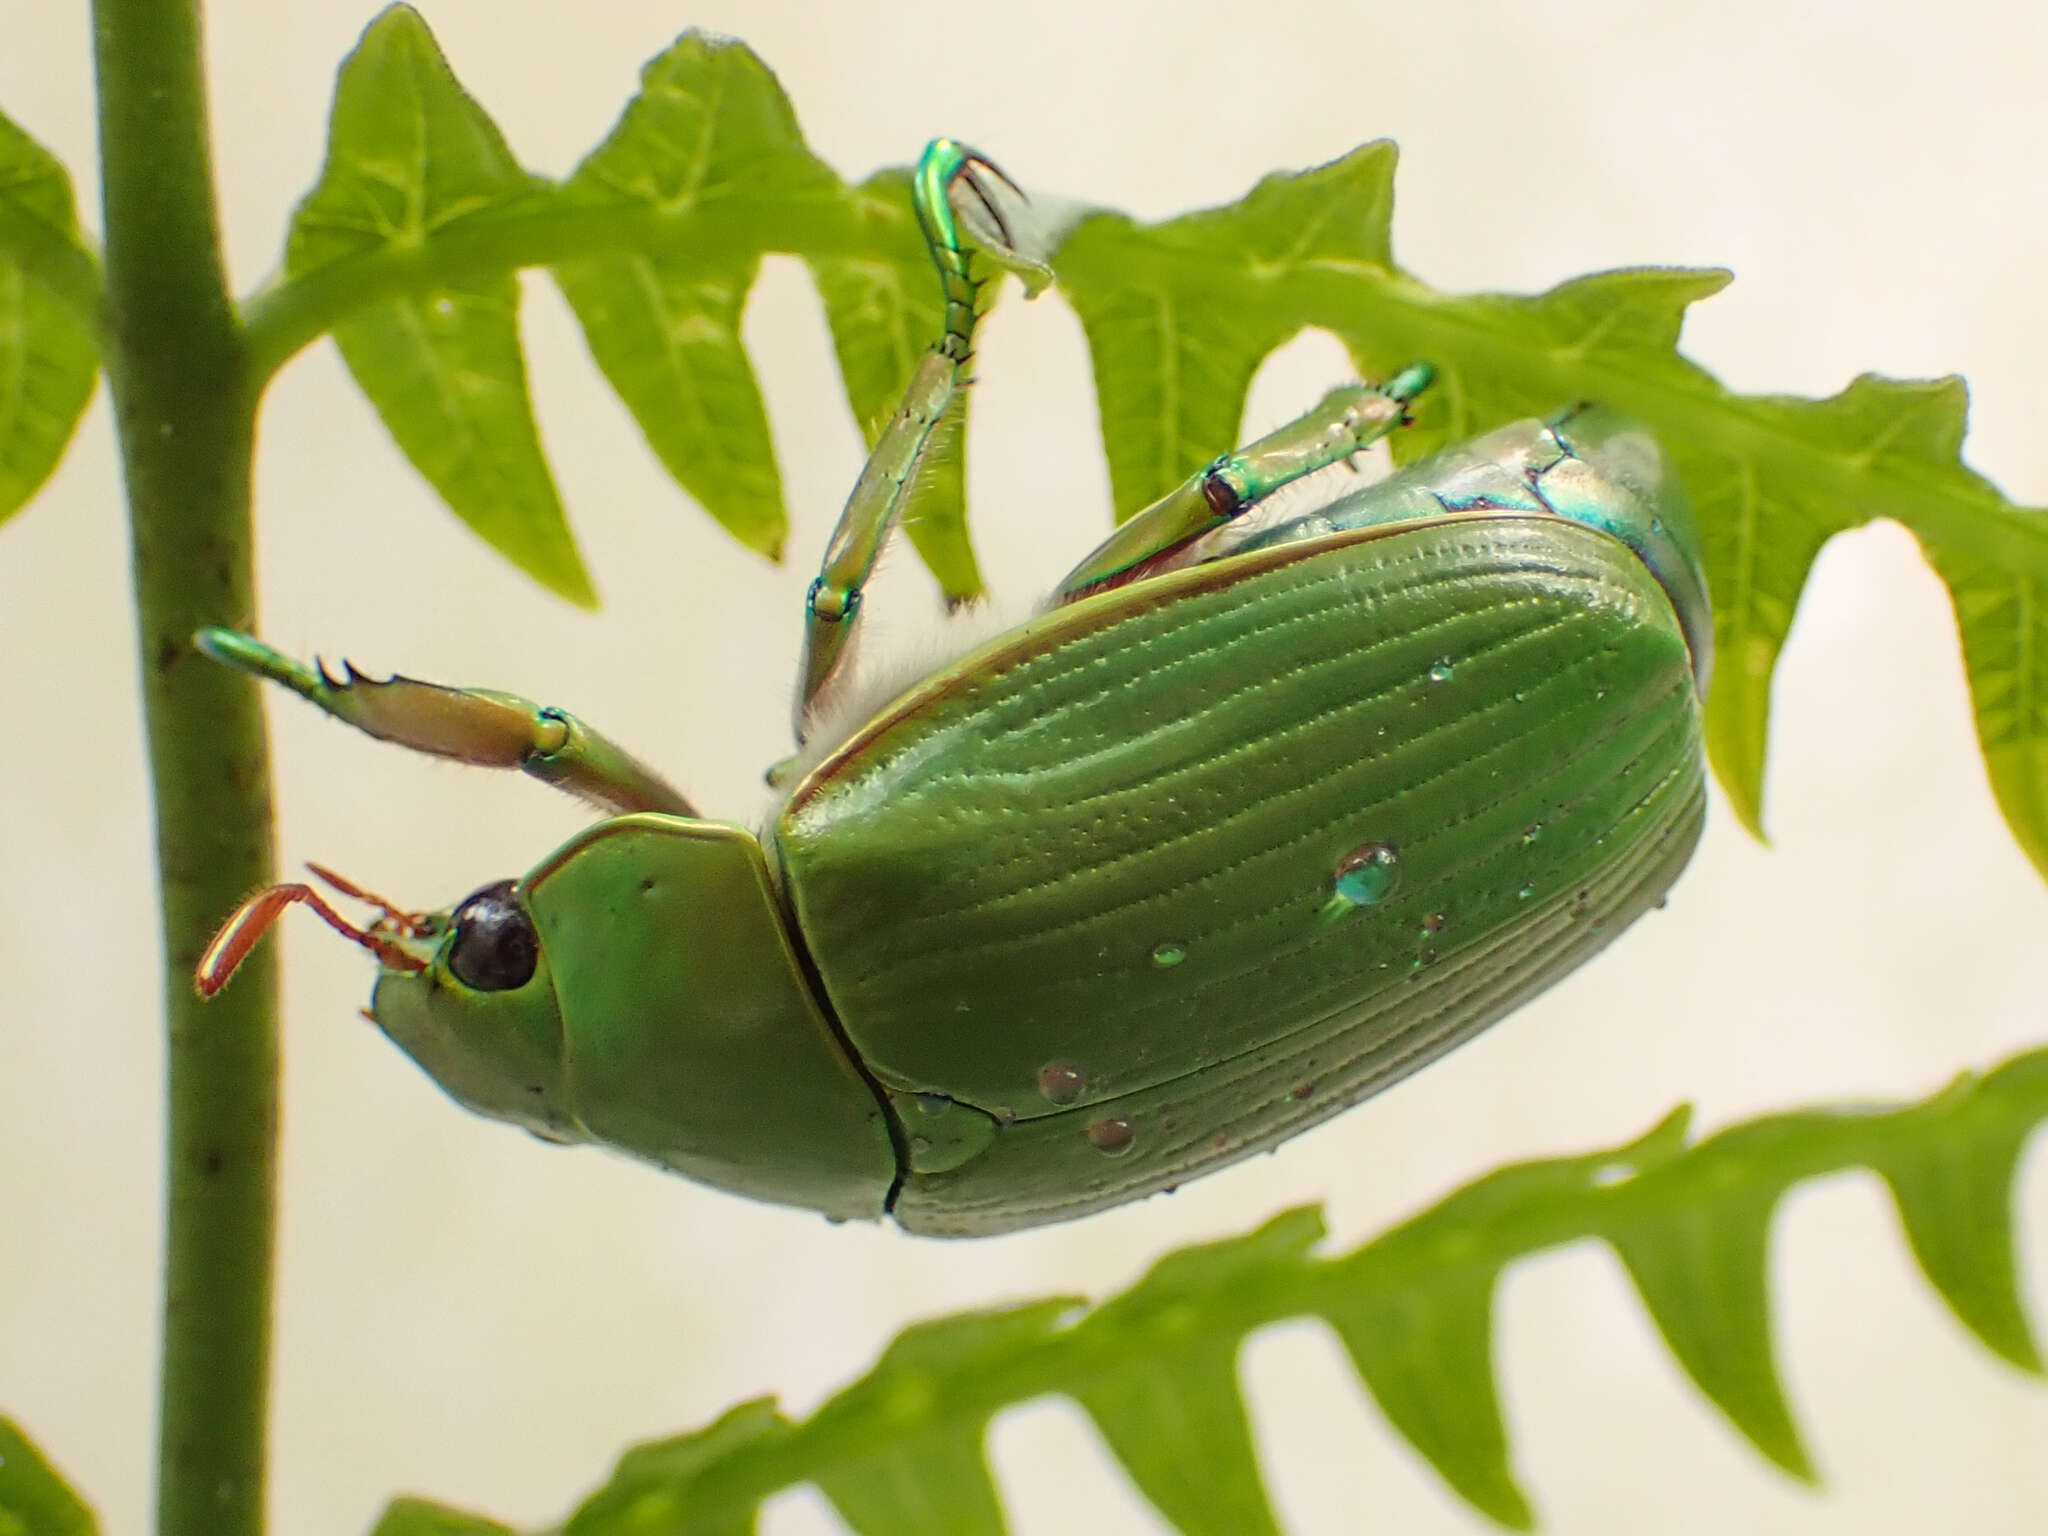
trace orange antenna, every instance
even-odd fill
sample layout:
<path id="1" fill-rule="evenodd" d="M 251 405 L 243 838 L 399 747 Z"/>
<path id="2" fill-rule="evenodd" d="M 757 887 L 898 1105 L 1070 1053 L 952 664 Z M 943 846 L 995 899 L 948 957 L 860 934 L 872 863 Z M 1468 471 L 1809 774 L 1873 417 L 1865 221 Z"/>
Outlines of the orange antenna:
<path id="1" fill-rule="evenodd" d="M 380 931 L 387 928 L 405 936 L 418 936 L 426 930 L 427 914 L 407 910 L 399 907 L 384 897 L 359 886 L 322 864 L 308 860 L 306 868 L 319 879 L 343 894 L 381 908 L 382 917 L 373 927 Z"/>
<path id="2" fill-rule="evenodd" d="M 304 904 L 346 938 L 369 950 L 388 968 L 417 972 L 427 969 L 426 963 L 395 942 L 391 934 L 417 935 L 424 917 L 398 908 L 380 898 L 367 893 L 320 866 L 309 865 L 314 874 L 343 893 L 371 902 L 384 910 L 368 930 L 355 926 L 340 914 L 315 887 L 301 882 L 282 883 L 263 888 L 246 899 L 230 916 L 201 955 L 194 976 L 194 986 L 202 997 L 215 997 L 288 906 Z"/>

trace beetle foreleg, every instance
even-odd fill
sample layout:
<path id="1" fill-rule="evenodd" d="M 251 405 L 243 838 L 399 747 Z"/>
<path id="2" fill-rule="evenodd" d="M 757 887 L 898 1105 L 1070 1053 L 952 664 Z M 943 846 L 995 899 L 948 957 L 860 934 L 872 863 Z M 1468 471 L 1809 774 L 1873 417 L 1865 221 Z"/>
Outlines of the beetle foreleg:
<path id="1" fill-rule="evenodd" d="M 214 660 L 284 686 L 337 719 L 375 737 L 433 755 L 480 766 L 514 768 L 612 812 L 656 811 L 685 816 L 697 815 L 687 799 L 634 757 L 566 712 L 493 690 L 452 688 L 398 676 L 380 680 L 367 677 L 345 662 L 340 678 L 329 674 L 323 665 L 306 666 L 237 631 L 210 627 L 194 637 L 197 648 Z"/>

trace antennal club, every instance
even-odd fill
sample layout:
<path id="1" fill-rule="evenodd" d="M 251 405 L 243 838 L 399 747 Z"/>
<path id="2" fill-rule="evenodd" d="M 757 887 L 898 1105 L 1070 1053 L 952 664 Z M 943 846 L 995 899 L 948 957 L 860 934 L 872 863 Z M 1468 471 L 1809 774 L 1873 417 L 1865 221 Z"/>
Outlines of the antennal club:
<path id="1" fill-rule="evenodd" d="M 309 860 L 306 867 L 320 880 L 344 895 L 380 908 L 382 915 L 373 928 L 378 932 L 391 931 L 410 938 L 427 932 L 428 915 L 401 908 L 382 896 L 357 885 L 321 863 Z"/>
<path id="2" fill-rule="evenodd" d="M 205 999 L 217 995 L 266 933 L 290 905 L 303 904 L 344 937 L 370 951 L 386 967 L 415 972 L 426 970 L 426 963 L 395 942 L 393 935 L 416 936 L 421 930 L 423 915 L 406 912 L 316 864 L 308 866 L 315 875 L 343 893 L 379 906 L 383 913 L 368 929 L 359 928 L 340 914 L 314 886 L 301 882 L 276 883 L 253 894 L 233 912 L 203 952 L 194 973 L 194 987 Z"/>

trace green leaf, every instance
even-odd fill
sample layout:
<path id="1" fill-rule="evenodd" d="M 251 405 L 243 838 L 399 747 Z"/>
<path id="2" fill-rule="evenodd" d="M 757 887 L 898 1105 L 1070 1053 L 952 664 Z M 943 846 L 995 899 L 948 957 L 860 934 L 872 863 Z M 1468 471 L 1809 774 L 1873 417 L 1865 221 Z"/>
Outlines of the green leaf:
<path id="1" fill-rule="evenodd" d="M 5 116 L 0 114 L 0 523 L 21 508 L 54 470 L 91 395 L 98 369 L 97 352 L 80 303 L 96 302 L 96 273 L 78 234 L 69 179 L 60 163 Z"/>
<path id="2" fill-rule="evenodd" d="M 1494 1272 L 1456 1274 L 1426 1291 L 1373 1287 L 1326 1305 L 1325 1313 L 1343 1340 L 1352 1361 L 1391 1423 L 1414 1445 L 1458 1494 L 1505 1526 L 1526 1530 L 1534 1525 L 1533 1511 L 1511 1474 L 1492 1363 L 1492 1311 Z"/>
<path id="3" fill-rule="evenodd" d="M 1237 1382 L 1238 1341 L 1191 1338 L 1152 1372 L 1116 1376 L 1076 1393 L 1112 1452 L 1144 1494 L 1174 1528 L 1191 1536 L 1279 1536 L 1258 1471 L 1250 1427 Z"/>
<path id="4" fill-rule="evenodd" d="M 1099 1307 L 1077 1331 L 1078 1340 L 1113 1360 L 1136 1350 L 1151 1355 L 1150 1370 L 1107 1370 L 1074 1392 L 1131 1478 L 1174 1527 L 1190 1536 L 1255 1536 L 1278 1532 L 1260 1477 L 1237 1375 L 1238 1335 L 1215 1335 L 1203 1327 L 1205 1309 L 1241 1286 L 1255 1287 L 1275 1269 L 1298 1265 L 1324 1234 L 1319 1213 L 1305 1209 L 1284 1212 L 1245 1237 L 1185 1250 L 1165 1257 L 1129 1292 Z"/>
<path id="5" fill-rule="evenodd" d="M 1763 1454 L 1796 1477 L 1812 1482 L 1816 1477 L 1786 1403 L 1773 1358 L 1768 1303 L 1768 1237 L 1771 1218 L 1781 1191 L 1767 1182 L 1729 1178 L 1718 1183 L 1697 1179 L 1686 1200 L 1667 1203 L 1608 1234 L 1665 1340 L 1689 1376 Z M 1789 1117 L 1770 1125 L 1747 1128 L 1751 1138 L 1795 1132 Z"/>
<path id="6" fill-rule="evenodd" d="M 752 1536 L 759 1498 L 728 1494 L 722 1501 L 715 1487 L 706 1497 L 704 1473 L 769 1455 L 787 1438 L 790 1423 L 778 1413 L 771 1398 L 740 1403 L 702 1430 L 634 1447 L 622 1457 L 610 1481 L 584 1502 L 563 1527 L 565 1536 Z"/>
<path id="7" fill-rule="evenodd" d="M 692 255 L 694 242 L 678 237 L 692 219 L 729 231 L 715 264 L 737 249 L 759 251 L 810 226 L 844 225 L 847 193 L 835 174 L 806 147 L 792 107 L 772 73 L 749 48 L 735 39 L 692 30 L 643 66 L 638 92 L 604 141 L 582 162 L 562 189 L 564 206 L 605 205 L 645 211 L 674 222 L 661 238 L 681 256 Z"/>
<path id="8" fill-rule="evenodd" d="M 1690 1114 L 1681 1108 L 1629 1146 L 1580 1157 L 1511 1165 L 1486 1176 L 1341 1262 L 1317 1309 L 1330 1321 L 1383 1412 L 1455 1492 L 1505 1526 L 1525 1530 L 1534 1524 L 1533 1508 L 1512 1474 L 1493 1368 L 1492 1312 L 1499 1271 L 1498 1252 L 1542 1231 L 1601 1190 L 1679 1153 Z M 1498 1243 L 1474 1243 L 1474 1232 L 1494 1234 Z"/>
<path id="9" fill-rule="evenodd" d="M 1706 734 L 1710 758 L 1744 825 L 1760 837 L 1771 680 L 1809 570 L 1827 538 L 1856 522 L 1811 477 L 1794 472 L 1770 473 L 1749 456 L 1698 451 L 1673 442 L 1674 453 L 1698 507 L 1715 612 L 1716 674 L 1708 700 Z M 1966 397 L 1960 379 L 1901 383 L 1866 374 L 1838 395 L 1819 401 L 1764 396 L 1756 402 L 1796 429 L 1815 454 L 1833 454 L 1880 475 L 1896 469 L 1911 474 L 1911 459 L 1956 463 L 1962 439 Z"/>
<path id="10" fill-rule="evenodd" d="M 1994 796 L 2020 844 L 2042 876 L 2048 879 L 2048 582 L 2029 574 L 1993 566 L 1967 553 L 1928 543 L 1924 550 L 1949 587 L 1962 642 L 1978 734 Z"/>
<path id="11" fill-rule="evenodd" d="M 1830 533 L 1826 526 L 1803 515 L 1798 506 L 1767 499 L 1754 471 L 1742 461 L 1724 459 L 1687 467 L 1686 481 L 1696 508 L 1712 588 L 1715 656 L 1705 720 L 1707 754 L 1738 818 L 1754 836 L 1763 837 L 1762 804 L 1774 672 L 1810 568 Z"/>
<path id="12" fill-rule="evenodd" d="M 821 294 L 849 401 L 870 447 L 892 414 L 913 371 L 942 329 L 942 295 L 912 211 L 908 173 L 893 169 L 879 173 L 854 190 L 859 226 L 869 249 L 859 256 L 812 256 L 808 261 Z M 965 529 L 964 400 L 948 416 L 926 457 L 902 525 L 951 604 L 977 597 L 985 588 Z"/>
<path id="13" fill-rule="evenodd" d="M 2021 1303 L 2012 1227 L 2012 1190 L 2031 1127 L 2008 1114 L 1995 1100 L 2000 1088 L 2011 1093 L 2017 1080 L 2008 1074 L 1997 1088 L 1983 1089 L 1969 1075 L 1930 1106 L 1933 1124 L 1925 1130 L 1889 1137 L 1872 1160 L 1891 1188 L 1910 1244 L 1922 1270 L 1959 1318 L 1986 1346 L 2020 1368 L 2040 1375 L 2045 1367 Z M 1968 1135 L 1953 1135 L 1947 1130 L 1951 1113 L 1976 1121 Z M 1963 1102 L 1951 1112 L 1946 1104 L 1948 1096 Z"/>
<path id="14" fill-rule="evenodd" d="M 388 1506 L 371 1532 L 371 1536 L 512 1536 L 512 1528 L 488 1518 L 413 1498 L 398 1498 Z"/>
<path id="15" fill-rule="evenodd" d="M 740 341 L 741 312 L 756 271 L 754 264 L 718 274 L 648 256 L 612 262 L 571 264 L 555 269 L 555 277 L 584 330 L 592 355 L 637 420 L 649 444 L 675 479 L 722 525 L 749 547 L 779 561 L 788 521 L 763 402 Z"/>
<path id="16" fill-rule="evenodd" d="M 995 1368 L 1042 1343 L 1078 1302 L 1072 1298 L 1055 1298 L 1019 1307 L 944 1318 L 913 1325 L 891 1345 L 868 1376 L 822 1407 L 815 1422 L 860 1427 L 861 1449 L 819 1473 L 817 1484 L 860 1536 L 1001 1536 L 1005 1525 L 982 1445 L 992 1410 L 976 1408 L 970 1396 L 952 1390 L 962 1374 L 980 1361 Z"/>
<path id="17" fill-rule="evenodd" d="M 2009 1190 L 2015 1151 L 2048 1111 L 2048 1049 L 2036 1050 L 1911 1107 L 1796 1111 L 1751 1121 L 1689 1146 L 1684 1110 L 1622 1146 L 1497 1169 L 1347 1255 L 1320 1257 L 1321 1222 L 1313 1211 L 1288 1211 L 1247 1236 L 1168 1255 L 1131 1290 L 1074 1320 L 1069 1298 L 916 1325 L 806 1423 L 787 1425 L 763 1402 L 733 1411 L 747 1428 L 714 1448 L 697 1436 L 667 1465 L 637 1450 L 571 1520 L 566 1536 L 662 1536 L 746 1528 L 711 1523 L 752 1509 L 778 1488 L 816 1482 L 860 1533 L 1000 1532 L 1002 1516 L 981 1450 L 987 1423 L 1004 1406 L 1059 1392 L 1081 1401 L 1139 1487 L 1189 1536 L 1273 1530 L 1253 1459 L 1233 1361 L 1247 1333 L 1283 1318 L 1311 1315 L 1329 1320 L 1392 1424 L 1474 1508 L 1511 1527 L 1531 1524 L 1531 1506 L 1513 1476 L 1491 1369 L 1491 1300 L 1504 1268 L 1525 1255 L 1592 1238 L 1614 1246 L 1686 1371 L 1769 1458 L 1801 1476 L 1812 1475 L 1771 1362 L 1766 1235 L 1775 1205 L 1794 1184 L 1853 1166 L 1877 1167 L 1897 1191 L 1916 1254 L 1962 1317 L 2006 1357 L 2030 1364 L 2033 1350 L 2012 1284 Z"/>
<path id="18" fill-rule="evenodd" d="M 464 522 L 516 566 L 569 601 L 589 608 L 596 600 L 542 452 L 528 394 L 518 328 L 518 281 L 509 271 L 446 280 L 434 290 L 383 300 L 336 325 L 335 338 L 352 373 L 407 456 Z M 494 124 L 461 88 L 416 12 L 394 5 L 374 20 L 340 70 L 322 177 L 294 214 L 284 266 L 294 276 L 371 251 L 413 249 L 455 227 L 513 217 L 545 196 L 516 162 Z"/>
<path id="19" fill-rule="evenodd" d="M 758 267 L 758 249 L 707 258 L 689 237 L 694 223 L 741 224 L 790 220 L 814 204 L 821 218 L 841 213 L 846 194 L 835 176 L 805 146 L 788 100 L 758 57 L 732 41 L 689 32 L 642 70 L 641 89 L 604 142 L 577 169 L 562 189 L 567 202 L 637 204 L 676 226 L 666 249 L 560 265 L 554 271 L 602 370 L 634 415 L 650 445 L 678 482 L 742 542 L 779 560 L 787 522 L 766 413 L 740 338 L 741 312 Z"/>
<path id="20" fill-rule="evenodd" d="M 983 1449 L 984 1425 L 968 1431 L 936 1429 L 875 1447 L 873 1453 L 848 1462 L 818 1479 L 820 1487 L 858 1536 L 1001 1536 L 1006 1527 Z"/>
<path id="21" fill-rule="evenodd" d="M 12 1420 L 0 1414 L 0 1536 L 95 1536 L 100 1526 L 89 1509 Z"/>

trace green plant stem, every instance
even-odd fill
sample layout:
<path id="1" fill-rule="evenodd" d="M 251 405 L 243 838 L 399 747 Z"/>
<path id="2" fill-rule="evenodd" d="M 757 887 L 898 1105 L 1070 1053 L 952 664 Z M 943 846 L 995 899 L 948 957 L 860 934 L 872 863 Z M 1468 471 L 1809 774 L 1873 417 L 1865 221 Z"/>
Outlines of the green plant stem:
<path id="1" fill-rule="evenodd" d="M 262 1529 L 276 1126 L 275 969 L 260 953 L 219 1001 L 201 1006 L 188 978 L 211 929 L 271 869 L 267 750 L 254 690 L 196 655 L 189 638 L 204 623 L 247 625 L 251 617 L 250 468 L 255 400 L 222 270 L 211 181 L 197 0 L 94 0 L 105 243 L 107 360 L 129 498 L 141 668 L 154 796 L 165 944 L 168 1041 L 167 1230 L 157 1496 L 159 1536 L 253 1536 Z"/>

